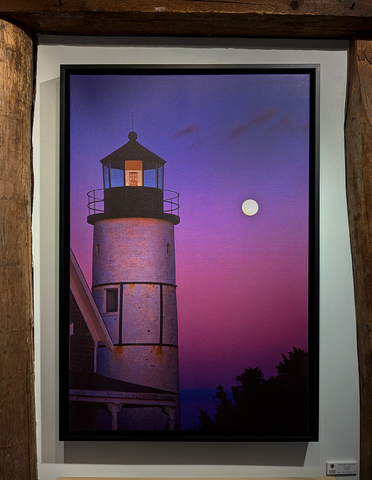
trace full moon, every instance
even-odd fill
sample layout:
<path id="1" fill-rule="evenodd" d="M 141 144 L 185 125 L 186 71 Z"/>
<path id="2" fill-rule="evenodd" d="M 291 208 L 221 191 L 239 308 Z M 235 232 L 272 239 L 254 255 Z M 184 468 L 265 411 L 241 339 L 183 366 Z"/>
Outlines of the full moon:
<path id="1" fill-rule="evenodd" d="M 255 215 L 258 211 L 259 207 L 257 202 L 255 200 L 249 199 L 245 201 L 244 201 L 242 205 L 242 210 L 245 215 L 251 216 Z"/>

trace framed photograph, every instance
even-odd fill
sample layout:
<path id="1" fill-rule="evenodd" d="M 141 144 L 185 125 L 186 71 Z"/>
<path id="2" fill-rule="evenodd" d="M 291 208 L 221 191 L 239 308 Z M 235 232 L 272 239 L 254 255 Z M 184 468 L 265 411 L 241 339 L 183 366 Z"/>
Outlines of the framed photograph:
<path id="1" fill-rule="evenodd" d="M 318 66 L 172 65 L 73 65 L 61 67 L 60 354 L 60 440 L 313 441 L 318 440 L 318 241 L 318 98 Z"/>

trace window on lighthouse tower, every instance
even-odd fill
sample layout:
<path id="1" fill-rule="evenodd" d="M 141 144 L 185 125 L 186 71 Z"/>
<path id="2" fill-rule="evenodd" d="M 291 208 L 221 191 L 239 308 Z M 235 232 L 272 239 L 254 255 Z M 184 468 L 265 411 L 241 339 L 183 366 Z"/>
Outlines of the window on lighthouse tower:
<path id="1" fill-rule="evenodd" d="M 105 311 L 108 313 L 113 312 L 117 312 L 118 310 L 118 289 L 116 288 L 105 289 L 106 297 L 106 306 Z"/>

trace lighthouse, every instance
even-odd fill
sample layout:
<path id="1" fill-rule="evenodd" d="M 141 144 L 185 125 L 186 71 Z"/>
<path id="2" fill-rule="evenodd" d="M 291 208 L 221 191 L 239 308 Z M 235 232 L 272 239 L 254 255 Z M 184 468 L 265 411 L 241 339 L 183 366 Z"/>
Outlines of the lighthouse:
<path id="1" fill-rule="evenodd" d="M 88 196 L 89 215 L 86 221 L 94 226 L 93 245 L 92 294 L 115 347 L 111 350 L 103 345 L 99 345 L 97 356 L 97 374 L 134 385 L 151 393 L 162 392 L 174 399 L 172 405 L 153 402 L 152 407 L 134 403 L 123 414 L 123 421 L 129 428 L 150 430 L 179 428 L 179 379 L 174 226 L 180 223 L 178 193 L 164 190 L 164 160 L 137 142 L 137 134 L 133 131 L 128 134 L 128 142 L 101 160 L 103 172 L 103 189 L 89 191 Z"/>

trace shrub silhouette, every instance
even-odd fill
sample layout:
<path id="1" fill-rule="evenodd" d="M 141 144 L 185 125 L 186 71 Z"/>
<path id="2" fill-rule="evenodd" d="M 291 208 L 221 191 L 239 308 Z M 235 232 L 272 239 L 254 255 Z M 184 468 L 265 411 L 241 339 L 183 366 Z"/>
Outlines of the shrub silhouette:
<path id="1" fill-rule="evenodd" d="M 281 354 L 282 359 L 276 367 L 277 375 L 265 380 L 261 367 L 247 368 L 236 377 L 237 385 L 231 387 L 231 399 L 220 384 L 217 388 L 217 392 L 214 397 L 216 408 L 213 420 L 205 411 L 199 410 L 199 424 L 198 429 L 206 431 L 224 431 L 267 432 L 303 432 L 308 430 L 308 405 L 307 394 L 308 388 L 307 351 L 294 347 L 292 351 L 288 352 L 288 356 Z"/>

